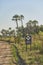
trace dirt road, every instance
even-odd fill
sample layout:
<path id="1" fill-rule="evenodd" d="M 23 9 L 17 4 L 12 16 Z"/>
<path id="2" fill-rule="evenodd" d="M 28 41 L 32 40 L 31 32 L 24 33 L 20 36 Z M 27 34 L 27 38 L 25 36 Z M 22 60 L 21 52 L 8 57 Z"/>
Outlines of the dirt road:
<path id="1" fill-rule="evenodd" d="M 0 41 L 0 65 L 11 65 L 12 56 L 10 47 L 12 47 L 6 42 L 4 42 Z"/>

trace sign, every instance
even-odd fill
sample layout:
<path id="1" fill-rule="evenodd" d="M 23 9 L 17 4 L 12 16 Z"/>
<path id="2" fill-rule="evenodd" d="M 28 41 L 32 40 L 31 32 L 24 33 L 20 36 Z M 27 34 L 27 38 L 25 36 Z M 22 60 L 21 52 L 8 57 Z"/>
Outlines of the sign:
<path id="1" fill-rule="evenodd" d="M 31 51 L 31 43 L 32 39 L 31 35 L 28 35 L 25 37 L 26 49 L 27 52 L 27 44 L 29 44 L 30 45 L 30 49 Z"/>
<path id="2" fill-rule="evenodd" d="M 31 40 L 32 40 L 31 36 L 27 35 L 29 36 L 26 36 L 25 40 L 26 44 L 31 44 Z"/>

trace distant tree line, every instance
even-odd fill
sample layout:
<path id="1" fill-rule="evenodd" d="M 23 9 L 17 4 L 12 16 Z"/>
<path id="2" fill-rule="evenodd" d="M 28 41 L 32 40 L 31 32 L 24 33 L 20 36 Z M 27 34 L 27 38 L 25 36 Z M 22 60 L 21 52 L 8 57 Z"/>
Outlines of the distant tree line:
<path id="1" fill-rule="evenodd" d="M 12 30 L 10 26 L 8 30 L 4 29 L 1 30 L 1 33 L 3 37 L 6 37 L 15 36 L 15 30 Z"/>
<path id="2" fill-rule="evenodd" d="M 12 21 L 16 22 L 16 27 L 17 25 L 16 29 L 17 35 L 16 36 L 21 35 L 23 37 L 25 37 L 26 34 L 38 34 L 40 30 L 41 31 L 43 32 L 43 25 L 38 25 L 38 21 L 36 20 L 30 20 L 26 23 L 26 27 L 23 26 L 23 23 L 24 17 L 25 16 L 21 15 L 20 16 L 16 14 L 16 16 L 15 14 L 12 18 Z M 2 36 L 15 36 L 15 32 L 15 30 L 13 30 L 10 28 L 7 30 L 3 29 L 1 30 Z M 21 27 L 19 27 L 18 22 L 19 21 L 21 21 Z"/>
<path id="3" fill-rule="evenodd" d="M 12 20 L 16 22 L 18 32 L 17 30 L 17 34 L 19 31 L 21 33 L 23 37 L 28 33 L 29 34 L 38 34 L 40 30 L 41 31 L 43 32 L 43 25 L 40 25 L 39 27 L 38 22 L 37 20 L 32 20 L 34 21 L 30 20 L 26 23 L 26 27 L 23 26 L 23 22 L 24 16 L 22 15 L 18 16 L 20 15 L 14 15 L 12 19 Z M 21 22 L 21 27 L 18 26 L 18 20 L 22 21 Z"/>

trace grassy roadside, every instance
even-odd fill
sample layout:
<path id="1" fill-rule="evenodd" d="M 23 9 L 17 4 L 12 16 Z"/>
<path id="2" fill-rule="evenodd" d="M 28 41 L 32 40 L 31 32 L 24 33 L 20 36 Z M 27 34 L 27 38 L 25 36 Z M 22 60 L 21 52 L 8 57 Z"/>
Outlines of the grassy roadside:
<path id="1" fill-rule="evenodd" d="M 11 45 L 12 53 L 13 56 L 12 59 L 13 62 L 18 62 L 18 56 L 17 58 L 16 47 L 15 49 L 14 44 Z"/>

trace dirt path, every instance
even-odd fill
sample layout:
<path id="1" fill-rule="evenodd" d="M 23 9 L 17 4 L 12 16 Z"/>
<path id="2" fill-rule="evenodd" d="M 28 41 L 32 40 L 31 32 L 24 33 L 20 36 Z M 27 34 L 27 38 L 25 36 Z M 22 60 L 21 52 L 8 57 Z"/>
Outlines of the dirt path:
<path id="1" fill-rule="evenodd" d="M 11 60 L 12 56 L 10 46 L 7 42 L 4 42 L 0 41 L 0 65 L 11 65 Z"/>

